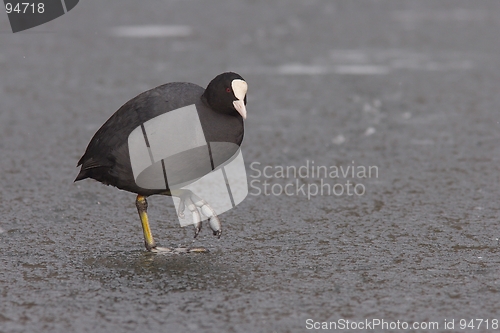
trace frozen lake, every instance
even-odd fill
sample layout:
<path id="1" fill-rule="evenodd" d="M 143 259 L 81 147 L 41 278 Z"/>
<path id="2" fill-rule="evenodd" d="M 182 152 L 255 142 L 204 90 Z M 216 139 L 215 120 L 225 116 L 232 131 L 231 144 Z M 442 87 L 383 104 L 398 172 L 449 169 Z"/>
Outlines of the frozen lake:
<path id="1" fill-rule="evenodd" d="M 438 2 L 429 0 L 331 1 L 226 1 L 84 1 L 59 19 L 25 32 L 12 34 L 5 14 L 0 20 L 0 332 L 307 332 L 318 322 L 381 320 L 420 323 L 438 322 L 440 331 L 453 320 L 458 331 L 461 319 L 499 319 L 500 118 L 500 42 L 500 2 L 493 0 Z M 96 130 L 118 107 L 141 92 L 167 82 L 188 81 L 204 86 L 216 75 L 229 69 L 243 75 L 249 86 L 245 140 L 242 148 L 250 186 L 248 198 L 236 208 L 220 215 L 224 230 L 221 240 L 214 239 L 206 223 L 195 245 L 210 248 L 209 254 L 155 255 L 145 251 L 133 195 L 90 180 L 72 183 L 78 172 L 76 164 Z M 190 244 L 195 230 L 180 227 L 170 198 L 158 196 L 149 198 L 149 211 L 154 237 L 164 247 Z M 372 175 L 358 173 L 372 166 Z"/>

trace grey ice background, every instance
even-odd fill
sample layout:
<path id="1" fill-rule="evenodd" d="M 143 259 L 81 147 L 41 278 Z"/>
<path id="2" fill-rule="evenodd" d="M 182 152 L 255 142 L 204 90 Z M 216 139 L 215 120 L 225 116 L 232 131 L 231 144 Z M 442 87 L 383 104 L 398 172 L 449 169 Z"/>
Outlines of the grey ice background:
<path id="1" fill-rule="evenodd" d="M 11 34 L 6 14 L 0 14 L 0 332 L 304 332 L 306 318 L 321 321 L 374 318 L 407 321 L 436 321 L 499 317 L 499 234 L 500 78 L 500 2 L 493 0 L 272 1 L 85 1 L 63 17 L 24 33 Z M 380 177 L 363 181 L 367 193 L 361 197 L 315 197 L 309 201 L 302 196 L 250 196 L 235 209 L 221 215 L 225 233 L 219 242 L 212 237 L 206 225 L 198 242 L 212 251 L 206 255 L 155 256 L 145 252 L 133 195 L 90 181 L 73 184 L 77 161 L 95 131 L 122 104 L 144 90 L 172 81 L 189 81 L 205 86 L 215 75 L 226 70 L 238 71 L 249 83 L 248 114 L 243 150 L 247 166 L 256 161 L 266 165 L 302 165 L 310 159 L 317 165 L 377 165 Z M 179 227 L 170 199 L 152 196 L 149 211 L 155 238 L 163 246 L 189 244 L 193 229 Z M 152 24 L 166 26 L 157 38 L 126 37 L 125 27 Z M 277 179 L 272 182 L 283 185 L 296 180 Z M 307 184 L 318 179 L 302 179 Z"/>

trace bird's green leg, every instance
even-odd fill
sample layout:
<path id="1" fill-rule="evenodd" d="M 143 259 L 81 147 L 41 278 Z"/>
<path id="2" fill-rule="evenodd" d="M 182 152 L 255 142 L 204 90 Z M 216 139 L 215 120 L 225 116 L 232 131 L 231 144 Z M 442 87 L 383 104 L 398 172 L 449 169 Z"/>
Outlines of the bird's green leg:
<path id="1" fill-rule="evenodd" d="M 136 205 L 142 225 L 144 236 L 145 246 L 148 251 L 151 251 L 157 248 L 150 228 L 149 223 L 147 212 L 148 203 L 145 196 L 138 195 L 136 201 Z"/>
<path id="2" fill-rule="evenodd" d="M 205 253 L 210 251 L 202 247 L 186 248 L 181 247 L 177 248 L 157 247 L 155 242 L 150 228 L 149 223 L 147 212 L 148 203 L 145 196 L 138 195 L 136 201 L 136 206 L 141 220 L 144 236 L 145 245 L 146 249 L 150 252 L 159 253 Z"/>

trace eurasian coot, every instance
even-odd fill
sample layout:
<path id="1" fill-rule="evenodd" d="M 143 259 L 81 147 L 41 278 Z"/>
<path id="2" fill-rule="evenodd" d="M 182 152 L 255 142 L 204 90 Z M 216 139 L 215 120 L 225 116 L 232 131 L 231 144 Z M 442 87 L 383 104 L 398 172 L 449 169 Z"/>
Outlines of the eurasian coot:
<path id="1" fill-rule="evenodd" d="M 106 185 L 111 185 L 126 191 L 137 193 L 136 204 L 142 224 L 146 249 L 155 252 L 157 248 L 150 229 L 147 214 L 147 197 L 156 194 L 180 197 L 181 214 L 186 204 L 193 214 L 196 238 L 201 228 L 201 222 L 198 208 L 207 218 L 215 236 L 221 237 L 221 225 L 216 213 L 206 202 L 191 191 L 183 190 L 182 186 L 194 182 L 235 156 L 242 142 L 244 134 L 244 125 L 243 121 L 246 117 L 246 102 L 247 84 L 239 74 L 227 72 L 219 75 L 212 80 L 205 89 L 195 84 L 183 82 L 168 83 L 142 93 L 125 104 L 108 119 L 93 137 L 77 165 L 82 167 L 75 181 L 92 178 Z"/>

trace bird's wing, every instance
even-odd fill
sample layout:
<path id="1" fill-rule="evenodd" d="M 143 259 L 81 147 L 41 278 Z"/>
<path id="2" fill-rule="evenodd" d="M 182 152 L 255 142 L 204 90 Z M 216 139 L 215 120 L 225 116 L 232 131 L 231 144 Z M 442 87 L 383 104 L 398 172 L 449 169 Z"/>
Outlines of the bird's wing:
<path id="1" fill-rule="evenodd" d="M 112 170 L 117 167 L 121 170 L 130 168 L 130 156 L 126 148 L 128 138 L 131 132 L 146 121 L 164 113 L 198 102 L 204 89 L 196 85 L 187 83 L 170 83 L 155 88 L 140 94 L 126 103 L 107 120 L 92 138 L 84 154 L 80 159 L 77 165 L 82 167 L 77 180 L 89 177 L 111 184 L 115 184 L 116 180 L 109 178 L 102 180 L 102 176 L 107 177 L 117 173 Z"/>

